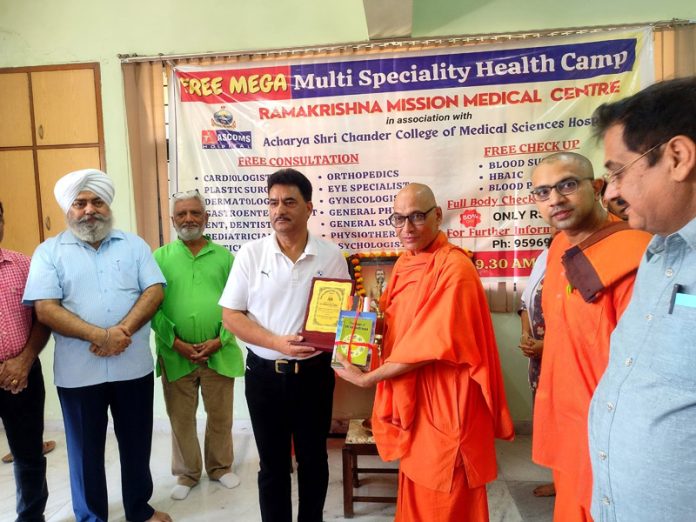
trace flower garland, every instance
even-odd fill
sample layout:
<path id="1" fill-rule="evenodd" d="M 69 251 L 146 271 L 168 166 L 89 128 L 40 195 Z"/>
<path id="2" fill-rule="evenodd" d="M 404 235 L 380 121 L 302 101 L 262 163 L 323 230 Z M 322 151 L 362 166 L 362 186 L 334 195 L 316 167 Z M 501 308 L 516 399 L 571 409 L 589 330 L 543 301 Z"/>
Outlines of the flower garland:
<path id="1" fill-rule="evenodd" d="M 362 259 L 381 258 L 394 259 L 394 262 L 404 251 L 393 251 L 389 252 L 383 251 L 380 252 L 362 252 L 351 254 L 344 252 L 349 268 L 351 276 L 354 280 L 356 284 L 355 287 L 357 295 L 364 296 L 366 295 L 366 290 L 364 286 L 364 279 L 362 275 Z M 462 247 L 461 248 L 468 257 L 473 260 L 474 252 Z"/>

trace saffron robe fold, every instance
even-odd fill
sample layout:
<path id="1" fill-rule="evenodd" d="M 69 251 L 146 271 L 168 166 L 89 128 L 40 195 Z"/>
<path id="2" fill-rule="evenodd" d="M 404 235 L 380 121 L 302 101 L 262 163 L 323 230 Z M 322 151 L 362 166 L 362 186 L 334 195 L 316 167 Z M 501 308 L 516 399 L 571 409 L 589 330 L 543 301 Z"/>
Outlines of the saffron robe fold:
<path id="1" fill-rule="evenodd" d="M 425 251 L 417 254 L 405 252 L 396 263 L 379 305 L 385 316 L 383 356 L 385 361 L 399 363 L 428 363 L 414 370 L 378 383 L 372 419 L 373 431 L 380 456 L 385 460 L 400 459 L 400 470 L 412 481 L 433 490 L 448 492 L 452 490 L 455 467 L 463 465 L 469 487 L 475 488 L 495 479 L 497 474 L 494 437 L 510 440 L 514 437 L 512 421 L 507 407 L 496 342 L 484 292 L 472 262 L 462 250 L 449 243 L 441 232 Z"/>
<path id="2" fill-rule="evenodd" d="M 604 286 L 589 302 L 569 283 L 562 260 L 565 253 L 573 247 L 563 233 L 556 235 L 549 249 L 546 274 L 542 296 L 542 306 L 546 324 L 546 332 L 541 372 L 534 408 L 533 460 L 537 463 L 561 472 L 567 477 L 574 477 L 574 484 L 566 482 L 576 490 L 567 494 L 588 512 L 590 508 L 592 479 L 589 455 L 587 419 L 591 397 L 608 363 L 610 336 L 630 299 L 637 268 L 651 236 L 639 230 L 623 229 L 592 244 L 582 252 Z M 619 219 L 609 216 L 605 227 Z"/>

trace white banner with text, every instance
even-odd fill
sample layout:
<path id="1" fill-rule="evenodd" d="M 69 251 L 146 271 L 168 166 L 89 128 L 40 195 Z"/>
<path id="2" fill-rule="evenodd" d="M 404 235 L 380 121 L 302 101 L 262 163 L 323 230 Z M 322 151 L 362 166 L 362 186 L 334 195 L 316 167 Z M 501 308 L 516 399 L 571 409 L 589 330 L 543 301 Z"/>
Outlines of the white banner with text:
<path id="1" fill-rule="evenodd" d="M 313 183 L 315 212 L 309 223 L 311 232 L 332 241 L 349 253 L 391 254 L 400 248 L 398 239 L 388 220 L 396 193 L 410 181 L 431 185 L 444 214 L 443 229 L 452 242 L 472 251 L 481 277 L 490 285 L 503 283 L 508 293 L 530 273 L 532 262 L 549 241 L 549 229 L 540 217 L 531 198 L 529 173 L 544 156 L 560 150 L 586 153 L 599 171 L 603 156 L 591 134 L 591 116 L 596 106 L 630 95 L 653 82 L 652 32 L 648 29 L 522 40 L 496 44 L 268 61 L 241 62 L 223 66 L 177 66 L 170 85 L 171 193 L 197 188 L 205 198 L 210 215 L 208 235 L 234 252 L 244 243 L 269 234 L 265 178 L 282 167 L 300 169 Z"/>

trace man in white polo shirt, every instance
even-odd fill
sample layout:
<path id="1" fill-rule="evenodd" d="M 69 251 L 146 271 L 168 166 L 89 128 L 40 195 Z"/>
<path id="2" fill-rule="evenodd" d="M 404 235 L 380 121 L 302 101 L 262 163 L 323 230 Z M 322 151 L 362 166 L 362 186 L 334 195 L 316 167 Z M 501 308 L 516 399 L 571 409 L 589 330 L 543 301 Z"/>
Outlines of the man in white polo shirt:
<path id="1" fill-rule="evenodd" d="M 260 460 L 258 480 L 261 515 L 264 522 L 288 522 L 292 520 L 291 489 L 291 445 L 294 445 L 298 471 L 299 506 L 297 521 L 302 522 L 321 522 L 329 478 L 326 444 L 331 419 L 334 382 L 334 373 L 330 366 L 330 354 L 291 342 L 303 340 L 298 333 L 302 328 L 312 277 L 349 278 L 347 263 L 337 246 L 308 234 L 307 223 L 313 209 L 311 183 L 304 175 L 294 169 L 282 169 L 268 177 L 269 209 L 273 235 L 243 245 L 236 257 L 225 289 L 219 302 L 223 309 L 223 325 L 248 345 L 245 380 L 246 396 Z"/>

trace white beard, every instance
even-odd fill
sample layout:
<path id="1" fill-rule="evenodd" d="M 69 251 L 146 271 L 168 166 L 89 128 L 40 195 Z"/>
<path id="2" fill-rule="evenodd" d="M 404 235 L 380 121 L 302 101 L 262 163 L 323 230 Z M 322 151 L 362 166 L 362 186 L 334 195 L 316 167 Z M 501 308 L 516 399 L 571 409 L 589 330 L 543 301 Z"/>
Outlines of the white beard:
<path id="1" fill-rule="evenodd" d="M 200 227 L 175 227 L 178 237 L 183 241 L 193 241 L 199 239 L 203 234 L 203 229 Z"/>
<path id="2" fill-rule="evenodd" d="M 113 221 L 112 215 L 104 216 L 96 213 L 93 217 L 97 220 L 93 223 L 87 223 L 88 216 L 79 219 L 75 219 L 68 215 L 68 225 L 72 233 L 79 239 L 90 244 L 102 241 L 112 231 Z"/>

